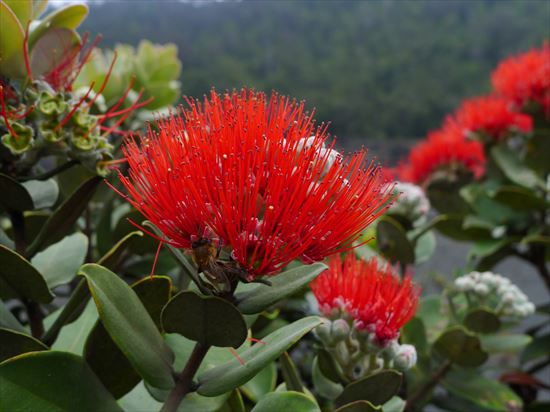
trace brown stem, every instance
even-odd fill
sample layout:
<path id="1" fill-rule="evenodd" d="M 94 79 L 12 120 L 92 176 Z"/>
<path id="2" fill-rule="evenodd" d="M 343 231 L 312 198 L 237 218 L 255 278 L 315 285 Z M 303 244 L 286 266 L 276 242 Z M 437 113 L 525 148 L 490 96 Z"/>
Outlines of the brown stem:
<path id="1" fill-rule="evenodd" d="M 432 376 L 430 380 L 428 381 L 410 396 L 407 400 L 406 407 L 405 411 L 410 411 L 414 410 L 415 404 L 423 400 L 437 385 L 444 377 L 448 372 L 452 365 L 451 361 L 447 360 L 438 368 Z"/>
<path id="2" fill-rule="evenodd" d="M 43 335 L 44 331 L 43 321 L 44 315 L 41 310 L 39 304 L 23 297 L 22 302 L 25 307 L 27 313 L 29 325 L 31 330 L 32 336 L 39 339 Z M 20 211 L 11 211 L 9 213 L 13 231 L 16 251 L 22 256 L 26 255 L 27 242 L 25 236 L 25 223 L 23 213 Z"/>
<path id="3" fill-rule="evenodd" d="M 197 342 L 190 357 L 189 358 L 183 370 L 176 378 L 176 382 L 175 386 L 170 393 L 163 406 L 160 412 L 176 412 L 185 395 L 193 390 L 193 378 L 200 366 L 210 347 Z"/>

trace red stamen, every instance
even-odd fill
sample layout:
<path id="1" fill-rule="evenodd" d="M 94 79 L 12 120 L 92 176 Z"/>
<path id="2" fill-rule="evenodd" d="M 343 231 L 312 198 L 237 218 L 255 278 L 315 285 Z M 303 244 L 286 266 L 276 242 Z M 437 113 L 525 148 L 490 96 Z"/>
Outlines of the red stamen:
<path id="1" fill-rule="evenodd" d="M 35 108 L 35 107 L 33 104 L 27 111 L 21 114 L 18 114 L 14 113 L 12 117 L 18 120 L 22 119 L 29 115 Z"/>
<path id="2" fill-rule="evenodd" d="M 152 268 L 150 275 L 150 279 L 152 280 L 154 275 L 154 273 L 158 259 L 163 243 L 163 241 L 160 241 L 156 252 Z"/>
<path id="3" fill-rule="evenodd" d="M 233 356 L 238 360 L 241 365 L 245 365 L 245 361 L 242 359 L 234 348 L 230 347 L 229 349 Z"/>
<path id="4" fill-rule="evenodd" d="M 96 82 L 92 82 L 92 83 L 86 94 L 82 97 L 72 109 L 60 122 L 53 131 L 57 131 L 67 123 L 74 114 L 78 108 L 79 108 L 89 95 L 92 90 L 95 83 Z"/>
<path id="5" fill-rule="evenodd" d="M 263 344 L 266 344 L 266 342 L 260 340 L 252 337 L 246 339 L 252 342 Z"/>
<path id="6" fill-rule="evenodd" d="M 102 84 L 100 88 L 88 104 L 87 107 L 91 107 L 98 97 L 104 90 L 111 75 L 114 67 L 114 65 L 117 59 L 117 53 L 118 52 L 114 51 L 114 56 L 110 65 L 108 71 Z"/>
<path id="7" fill-rule="evenodd" d="M 131 107 L 114 112 L 108 112 L 101 116 L 103 118 L 110 118 L 114 117 L 127 113 L 127 112 L 136 110 L 152 102 L 155 98 L 151 97 L 140 103 L 131 106 Z"/>
<path id="8" fill-rule="evenodd" d="M 18 136 L 11 126 L 8 119 L 5 102 L 4 99 L 4 87 L 0 85 L 0 102 L 1 114 L 4 119 L 7 128 L 9 132 L 14 138 L 18 138 Z"/>

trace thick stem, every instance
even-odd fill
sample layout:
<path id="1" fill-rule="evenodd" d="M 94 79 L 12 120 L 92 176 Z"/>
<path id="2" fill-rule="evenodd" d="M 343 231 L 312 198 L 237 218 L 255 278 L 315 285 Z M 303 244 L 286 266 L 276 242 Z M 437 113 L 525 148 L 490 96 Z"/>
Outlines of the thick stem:
<path id="1" fill-rule="evenodd" d="M 29 324 L 31 331 L 32 336 L 38 339 L 40 339 L 44 333 L 44 329 L 43 322 L 44 315 L 42 312 L 38 303 L 25 299 L 22 300 L 22 301 L 26 309 L 28 317 Z"/>
<path id="2" fill-rule="evenodd" d="M 23 297 L 22 302 L 25 307 L 27 313 L 29 325 L 31 330 L 32 336 L 36 338 L 41 338 L 44 332 L 43 320 L 44 316 L 38 303 L 29 300 Z M 23 213 L 20 211 L 11 211 L 9 213 L 13 231 L 16 251 L 22 256 L 26 255 L 27 244 L 25 236 L 25 223 Z"/>
<path id="3" fill-rule="evenodd" d="M 193 390 L 192 385 L 194 376 L 201 364 L 210 347 L 197 342 L 192 353 L 187 362 L 183 370 L 176 378 L 176 382 L 175 386 L 168 396 L 160 412 L 175 412 L 186 395 Z"/>
<path id="4" fill-rule="evenodd" d="M 430 380 L 428 381 L 410 396 L 407 400 L 406 407 L 405 411 L 413 411 L 416 404 L 424 399 L 437 385 L 444 377 L 448 372 L 452 366 L 452 362 L 447 360 L 438 368 L 432 376 Z"/>

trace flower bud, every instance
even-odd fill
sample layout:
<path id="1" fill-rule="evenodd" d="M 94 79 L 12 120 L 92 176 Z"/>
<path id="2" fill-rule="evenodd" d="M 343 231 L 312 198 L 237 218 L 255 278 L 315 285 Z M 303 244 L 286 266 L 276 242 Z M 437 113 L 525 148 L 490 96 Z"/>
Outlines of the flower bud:
<path id="1" fill-rule="evenodd" d="M 394 359 L 394 367 L 400 370 L 407 370 L 411 368 L 416 365 L 417 359 L 417 355 L 416 350 L 414 346 L 409 344 L 405 344 L 400 346 Z"/>
<path id="2" fill-rule="evenodd" d="M 350 332 L 350 328 L 349 324 L 346 320 L 342 319 L 336 319 L 332 324 L 332 336 L 335 341 L 340 341 L 345 339 L 349 336 Z"/>
<path id="3" fill-rule="evenodd" d="M 331 321 L 325 318 L 323 318 L 321 324 L 315 328 L 314 332 L 319 339 L 325 344 L 329 346 L 333 345 L 332 344 L 331 329 Z"/>
<path id="4" fill-rule="evenodd" d="M 474 288 L 474 292 L 482 296 L 484 296 L 488 295 L 490 291 L 488 286 L 482 283 L 477 283 Z"/>

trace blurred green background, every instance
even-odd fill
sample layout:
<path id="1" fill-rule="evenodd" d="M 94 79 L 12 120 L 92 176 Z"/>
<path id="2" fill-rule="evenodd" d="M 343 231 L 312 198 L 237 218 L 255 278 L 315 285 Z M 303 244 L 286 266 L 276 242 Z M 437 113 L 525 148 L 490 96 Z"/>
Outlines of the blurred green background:
<path id="1" fill-rule="evenodd" d="M 391 137 L 399 140 L 423 137 L 427 130 L 437 127 L 443 116 L 454 108 L 463 98 L 489 91 L 489 75 L 498 61 L 509 54 L 539 46 L 550 37 L 550 2 L 545 0 L 379 1 L 257 1 L 112 1 L 93 3 L 83 29 L 105 36 L 100 46 L 113 46 L 116 41 L 135 45 L 144 37 L 156 43 L 174 42 L 179 48 L 179 55 L 183 63 L 182 88 L 185 95 L 200 96 L 214 86 L 219 89 L 247 86 L 268 91 L 272 89 L 307 101 L 308 108 L 316 107 L 318 120 L 331 121 L 331 132 L 339 137 L 339 145 L 352 147 Z"/>

